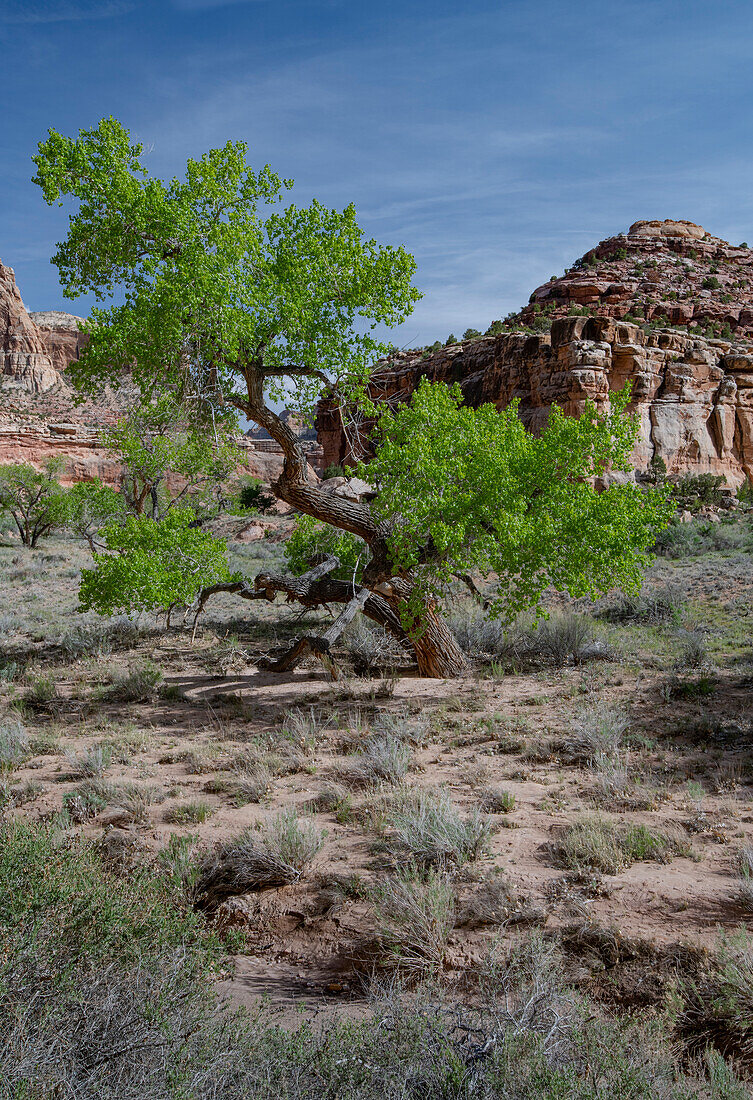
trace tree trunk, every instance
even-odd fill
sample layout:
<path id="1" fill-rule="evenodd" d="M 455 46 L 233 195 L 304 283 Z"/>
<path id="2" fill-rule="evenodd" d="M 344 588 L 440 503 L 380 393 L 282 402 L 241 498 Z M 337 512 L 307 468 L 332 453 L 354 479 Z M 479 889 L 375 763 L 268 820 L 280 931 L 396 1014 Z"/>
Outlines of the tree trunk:
<path id="1" fill-rule="evenodd" d="M 414 651 L 421 676 L 437 678 L 454 678 L 461 674 L 466 664 L 465 657 L 452 631 L 440 613 L 431 604 L 425 604 L 413 628 L 408 631 L 408 637 Z M 389 600 L 390 604 L 398 614 L 401 601 L 396 602 Z"/>

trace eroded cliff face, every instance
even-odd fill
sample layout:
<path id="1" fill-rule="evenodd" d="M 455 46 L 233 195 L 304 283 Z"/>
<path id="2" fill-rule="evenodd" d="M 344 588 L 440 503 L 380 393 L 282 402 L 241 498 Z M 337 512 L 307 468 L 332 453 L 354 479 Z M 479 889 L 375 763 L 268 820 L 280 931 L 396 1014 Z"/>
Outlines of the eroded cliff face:
<path id="1" fill-rule="evenodd" d="M 74 402 L 74 391 L 64 375 L 68 365 L 79 357 L 87 341 L 79 317 L 59 311 L 27 312 L 19 292 L 13 270 L 0 264 L 0 464 L 25 463 L 41 469 L 49 458 L 61 458 L 64 464 L 60 480 L 65 484 L 97 477 L 114 487 L 120 484 L 122 470 L 115 456 L 101 444 L 102 431 L 125 413 L 138 396 L 126 380 L 119 389 L 106 388 L 96 401 Z M 269 483 L 281 475 L 283 462 L 281 449 L 271 441 L 243 437 L 238 440 L 243 455 L 240 473 L 249 474 Z"/>
<path id="2" fill-rule="evenodd" d="M 407 399 L 422 378 L 460 384 L 466 401 L 474 407 L 489 401 L 501 409 L 518 398 L 522 420 L 533 432 L 543 428 L 553 403 L 559 405 L 567 415 L 580 415 L 588 398 L 601 410 L 608 406 L 611 392 L 631 383 L 633 399 L 631 409 L 639 414 L 641 429 L 635 456 L 636 469 L 645 470 L 654 454 L 664 460 L 671 475 L 707 472 L 724 475 L 733 487 L 753 476 L 753 344 L 689 336 L 676 331 L 645 331 L 640 326 L 604 317 L 570 317 L 554 321 L 549 335 L 504 334 L 445 347 L 427 357 L 411 352 L 396 355 L 389 363 L 381 363 L 371 390 L 374 398 L 393 402 Z M 323 402 L 316 421 L 319 440 L 323 447 L 323 465 L 352 461 L 357 450 L 368 453 L 370 423 L 343 426 L 339 410 Z"/>

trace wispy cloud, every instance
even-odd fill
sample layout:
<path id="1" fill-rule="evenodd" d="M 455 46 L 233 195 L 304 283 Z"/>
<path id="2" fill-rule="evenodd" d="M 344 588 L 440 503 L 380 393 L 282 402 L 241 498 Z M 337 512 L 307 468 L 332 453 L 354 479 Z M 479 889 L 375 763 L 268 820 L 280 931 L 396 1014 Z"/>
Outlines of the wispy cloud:
<path id="1" fill-rule="evenodd" d="M 63 0 L 31 0 L 4 0 L 0 10 L 0 23 L 33 24 L 43 24 L 74 21 L 86 21 L 108 19 L 127 14 L 136 8 L 136 4 L 127 0 L 72 0 L 68 3 Z"/>

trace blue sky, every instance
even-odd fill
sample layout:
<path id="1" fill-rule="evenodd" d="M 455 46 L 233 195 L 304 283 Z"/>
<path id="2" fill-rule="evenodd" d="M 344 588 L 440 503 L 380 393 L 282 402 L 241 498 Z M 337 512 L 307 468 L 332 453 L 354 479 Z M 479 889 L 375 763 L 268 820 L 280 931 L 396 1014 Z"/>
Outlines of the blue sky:
<path id="1" fill-rule="evenodd" d="M 747 0 L 585 0 L 529 2 L 414 0 L 0 0 L 0 55 L 3 59 L 4 117 L 0 129 L 0 259 L 14 268 L 27 306 L 87 312 L 89 303 L 65 301 L 49 258 L 66 229 L 63 211 L 47 209 L 33 184 L 30 157 L 49 126 L 70 134 L 112 113 L 149 147 L 148 167 L 158 175 L 179 174 L 186 158 L 235 138 L 248 141 L 253 165 L 269 162 L 281 175 L 296 179 L 296 201 L 315 196 L 332 207 L 354 202 L 367 232 L 388 243 L 403 244 L 416 255 L 423 299 L 397 337 L 402 345 L 422 344 L 472 326 L 482 328 L 526 301 L 531 290 L 597 242 L 641 218 L 689 218 L 731 241 L 753 240 L 753 64 L 753 5 Z"/>

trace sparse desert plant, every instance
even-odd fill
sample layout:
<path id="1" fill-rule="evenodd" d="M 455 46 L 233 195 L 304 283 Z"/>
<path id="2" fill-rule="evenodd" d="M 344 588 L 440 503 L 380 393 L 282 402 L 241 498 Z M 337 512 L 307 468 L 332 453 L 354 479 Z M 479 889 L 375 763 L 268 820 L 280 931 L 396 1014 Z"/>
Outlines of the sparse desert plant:
<path id="1" fill-rule="evenodd" d="M 708 663 L 708 647 L 705 635 L 701 630 L 691 628 L 678 631 L 678 639 L 680 643 L 680 655 L 677 662 L 677 668 L 698 669 L 702 668 Z"/>
<path id="2" fill-rule="evenodd" d="M 682 1006 L 678 1021 L 678 1030 L 692 1053 L 701 1053 L 710 1047 L 749 1066 L 753 1055 L 753 941 L 743 928 L 731 935 L 722 934 L 706 965 L 681 980 L 680 987 Z"/>
<path id="3" fill-rule="evenodd" d="M 614 622 L 634 622 L 654 624 L 660 624 L 677 621 L 682 612 L 684 601 L 682 589 L 676 584 L 666 584 L 662 586 L 644 586 L 638 594 L 621 594 L 609 602 L 599 613 L 602 617 Z"/>
<path id="4" fill-rule="evenodd" d="M 25 710 L 46 712 L 54 709 L 60 700 L 55 682 L 51 676 L 45 675 L 31 676 L 30 685 L 23 698 L 23 706 Z"/>
<path id="5" fill-rule="evenodd" d="M 561 749 L 569 759 L 591 761 L 604 756 L 612 756 L 618 753 L 623 743 L 625 733 L 628 727 L 628 717 L 620 707 L 598 700 L 581 708 L 571 722 L 569 732 L 562 738 Z"/>
<path id="6" fill-rule="evenodd" d="M 156 663 L 149 659 L 143 659 L 126 670 L 116 675 L 113 679 L 111 684 L 103 693 L 103 698 L 109 701 L 115 701 L 124 703 L 135 702 L 146 702 L 153 698 L 158 686 L 162 682 L 163 676 L 162 671 Z"/>
<path id="7" fill-rule="evenodd" d="M 526 656 L 530 658 L 542 657 L 549 660 L 558 668 L 571 663 L 577 665 L 597 653 L 599 647 L 595 648 L 595 634 L 593 622 L 588 616 L 571 612 L 553 612 L 549 618 L 541 621 L 529 632 Z"/>
<path id="8" fill-rule="evenodd" d="M 387 812 L 387 822 L 391 830 L 390 845 L 395 853 L 407 854 L 420 865 L 443 869 L 452 866 L 460 867 L 487 854 L 492 828 L 489 819 L 477 811 L 461 816 L 445 793 L 419 789 L 406 798 L 399 799 L 394 807 Z"/>
<path id="9" fill-rule="evenodd" d="M 29 736 L 24 724 L 19 716 L 11 714 L 0 716 L 0 774 L 7 774 L 13 771 L 28 757 L 31 750 Z"/>
<path id="10" fill-rule="evenodd" d="M 224 897 L 272 886 L 279 886 L 298 881 L 303 875 L 321 848 L 325 836 L 311 822 L 300 817 L 292 810 L 281 811 L 259 829 L 248 829 L 238 836 L 223 843 L 206 859 L 202 868 L 200 889 L 207 902 L 213 904 Z"/>
<path id="11" fill-rule="evenodd" d="M 386 962 L 400 970 L 420 975 L 430 973 L 437 974 L 443 966 L 450 934 L 455 924 L 455 895 L 449 877 L 430 868 L 424 876 L 418 875 L 415 868 L 408 868 L 386 878 L 373 893 L 375 922 L 386 954 Z"/>
<path id="12" fill-rule="evenodd" d="M 515 809 L 516 803 L 515 795 L 511 791 L 497 787 L 486 787 L 480 793 L 480 800 L 482 812 L 489 813 L 506 814 L 511 812 Z"/>
<path id="13" fill-rule="evenodd" d="M 738 855 L 738 880 L 734 899 L 748 912 L 753 912 L 753 847 L 743 846 Z"/>
<path id="14" fill-rule="evenodd" d="M 98 745 L 87 748 L 83 753 L 78 754 L 72 750 L 65 750 L 65 756 L 70 775 L 74 778 L 100 778 L 105 774 L 111 763 L 112 752 L 108 745 Z"/>
<path id="15" fill-rule="evenodd" d="M 532 903 L 529 898 L 521 895 L 515 884 L 501 874 L 485 881 L 466 898 L 458 916 L 458 924 L 467 926 L 488 925 L 512 925 L 544 923 L 547 915 L 545 909 Z"/>
<path id="16" fill-rule="evenodd" d="M 601 817 L 595 816 L 585 818 L 567 827 L 560 838 L 553 846 L 553 853 L 559 865 L 574 871 L 595 870 L 614 875 L 639 861 L 650 860 L 666 863 L 675 855 L 690 856 L 693 850 L 681 830 L 652 830 L 641 824 L 622 825 Z"/>
<path id="17" fill-rule="evenodd" d="M 211 815 L 214 809 L 206 802 L 201 800 L 194 800 L 187 802 L 179 803 L 170 807 L 165 814 L 166 823 L 183 825 L 204 823 Z"/>
<path id="18" fill-rule="evenodd" d="M 102 811 L 111 803 L 113 795 L 113 785 L 103 779 L 88 779 L 79 784 L 74 788 L 63 795 L 63 808 L 73 822 L 78 823 L 85 822 Z"/>
<path id="19" fill-rule="evenodd" d="M 395 641 L 386 630 L 369 626 L 360 618 L 350 624 L 342 639 L 341 644 L 352 660 L 355 672 L 360 676 L 369 675 L 376 669 L 382 669 L 394 661 L 396 653 Z"/>
<path id="20" fill-rule="evenodd" d="M 312 812 L 319 813 L 333 813 L 338 818 L 349 817 L 351 809 L 351 795 L 345 787 L 337 783 L 327 783 L 308 804 Z"/>
<path id="21" fill-rule="evenodd" d="M 259 762 L 255 767 L 242 770 L 237 770 L 231 788 L 231 795 L 237 806 L 251 803 L 257 804 L 267 800 L 271 793 L 273 780 L 273 774 L 265 764 Z"/>
<path id="22" fill-rule="evenodd" d="M 358 784 L 382 783 L 397 783 L 403 780 L 412 762 L 412 754 L 409 748 L 401 741 L 389 735 L 375 735 L 365 740 L 356 754 L 339 767 L 338 773 L 342 781 Z"/>
<path id="23" fill-rule="evenodd" d="M 331 717 L 317 714 L 313 706 L 307 709 L 301 708 L 296 708 L 286 711 L 284 715 L 282 729 L 283 737 L 291 742 L 305 753 L 309 754 L 314 752 L 323 735 L 331 727 Z"/>

